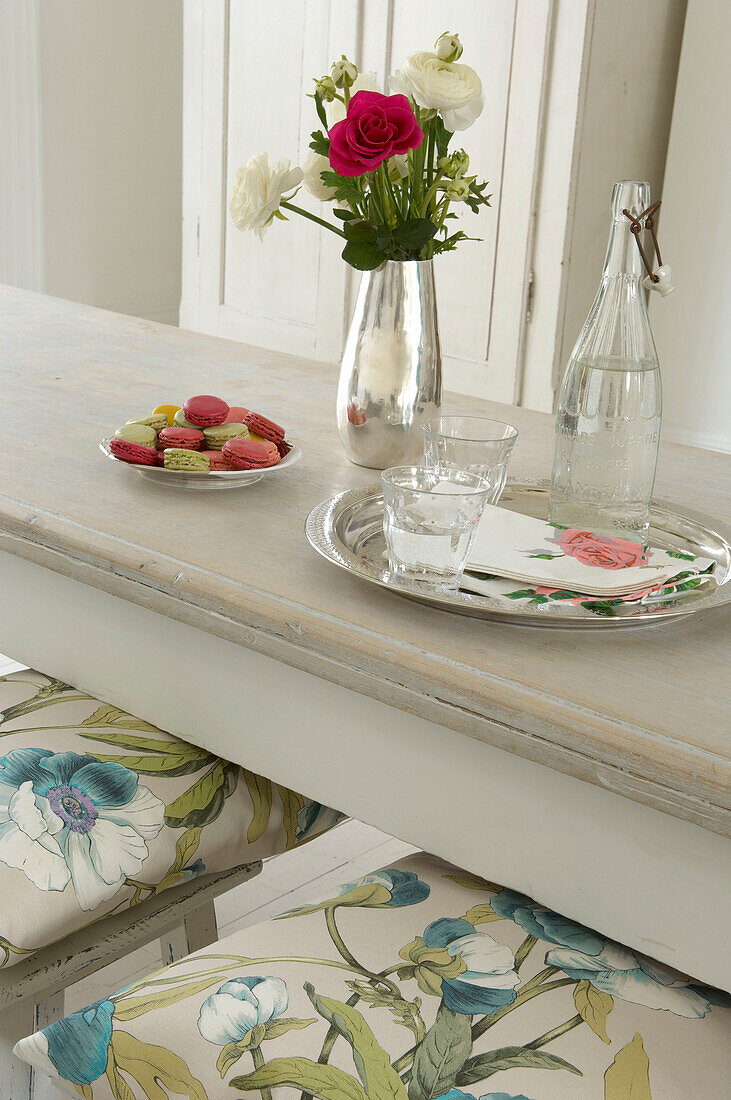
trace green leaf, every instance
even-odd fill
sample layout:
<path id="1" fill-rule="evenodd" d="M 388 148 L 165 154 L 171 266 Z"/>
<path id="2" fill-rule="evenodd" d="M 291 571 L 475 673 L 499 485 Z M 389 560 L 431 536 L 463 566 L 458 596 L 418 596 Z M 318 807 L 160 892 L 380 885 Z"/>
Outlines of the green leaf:
<path id="1" fill-rule="evenodd" d="M 668 550 L 664 552 L 669 556 L 678 559 L 691 561 L 695 561 L 695 555 L 688 553 L 678 551 Z"/>
<path id="2" fill-rule="evenodd" d="M 246 1051 L 239 1046 L 238 1042 L 230 1042 L 223 1046 L 216 1062 L 216 1066 L 222 1079 L 231 1067 L 240 1059 Z"/>
<path id="3" fill-rule="evenodd" d="M 334 190 L 334 199 L 346 202 L 352 205 L 357 205 L 363 197 L 363 192 L 359 181 L 361 177 L 348 177 L 340 176 L 337 172 L 326 170 L 320 173 L 322 182 L 329 188 Z"/>
<path id="4" fill-rule="evenodd" d="M 397 246 L 408 251 L 415 251 L 419 249 L 437 233 L 437 226 L 428 219 L 424 218 L 418 218 L 409 220 L 394 228 L 392 235 Z"/>
<path id="5" fill-rule="evenodd" d="M 432 1100 L 449 1092 L 453 1087 L 472 1049 L 471 1020 L 469 1016 L 449 1010 L 442 1001 L 439 1007 L 435 1020 L 427 1032 L 423 1041 L 416 1049 L 408 1095 L 409 1100 Z"/>
<path id="6" fill-rule="evenodd" d="M 536 553 L 534 554 L 528 554 L 527 557 L 540 559 L 547 560 L 552 560 L 565 556 L 561 554 L 541 553 Z"/>
<path id="7" fill-rule="evenodd" d="M 489 903 L 475 905 L 465 913 L 464 919 L 475 925 L 504 919 L 494 912 L 494 911 Z"/>
<path id="8" fill-rule="evenodd" d="M 441 117 L 437 114 L 432 123 L 435 140 L 437 159 L 447 154 L 449 143 L 454 134 L 447 130 Z"/>
<path id="9" fill-rule="evenodd" d="M 596 989 L 586 980 L 580 980 L 574 989 L 574 1002 L 578 1013 L 591 1029 L 604 1043 L 609 1044 L 610 1040 L 606 1030 L 606 1021 L 615 1004 L 612 996 Z"/>
<path id="10" fill-rule="evenodd" d="M 179 756 L 183 758 L 211 756 L 206 750 L 175 738 L 164 740 L 142 737 L 137 737 L 128 733 L 80 733 L 79 736 L 121 748 L 128 748 L 153 754 L 172 756 Z"/>
<path id="11" fill-rule="evenodd" d="M 344 261 L 357 270 L 373 270 L 381 266 L 386 261 L 386 256 L 376 245 L 363 242 L 353 243 L 348 242 L 344 248 L 341 254 Z"/>
<path id="12" fill-rule="evenodd" d="M 168 1100 L 169 1093 L 185 1096 L 190 1100 L 208 1100 L 205 1088 L 198 1079 L 193 1078 L 185 1061 L 168 1049 L 144 1043 L 126 1032 L 114 1030 L 111 1041 L 111 1047 L 118 1068 L 137 1082 L 147 1100 Z"/>
<path id="13" fill-rule="evenodd" d="M 131 1088 L 119 1073 L 112 1049 L 109 1049 L 106 1071 L 106 1075 L 111 1093 L 115 1100 L 136 1100 L 135 1096 Z M 91 1086 L 86 1086 L 89 1090 L 88 1097 L 93 1097 L 91 1090 Z"/>
<path id="14" fill-rule="evenodd" d="M 297 837 L 298 815 L 305 805 L 305 800 L 304 796 L 285 787 L 277 785 L 277 789 L 283 806 L 283 822 L 287 838 L 286 845 L 287 851 L 297 845 Z"/>
<path id="15" fill-rule="evenodd" d="M 326 131 L 328 130 L 328 121 L 322 98 L 319 92 L 315 92 L 314 97 L 317 115 L 319 119 Z"/>
<path id="16" fill-rule="evenodd" d="M 316 1018 L 300 1019 L 302 1018 L 289 1017 L 291 1018 L 281 1018 L 268 1022 L 265 1026 L 265 1031 L 264 1038 L 268 1040 L 277 1038 L 291 1030 L 296 1029 L 303 1029 L 317 1022 Z"/>
<path id="17" fill-rule="evenodd" d="M 535 589 L 526 589 L 522 590 L 517 590 L 514 592 L 504 594 L 505 598 L 512 599 L 527 599 L 535 596 L 536 594 Z"/>
<path id="18" fill-rule="evenodd" d="M 464 888 L 474 890 L 480 890 L 489 891 L 495 893 L 500 893 L 505 887 L 468 873 L 464 872 L 459 874 L 451 874 L 444 876 Z"/>
<path id="19" fill-rule="evenodd" d="M 193 756 L 186 758 L 179 755 L 152 756 L 110 755 L 91 752 L 95 759 L 103 763 L 117 763 L 141 775 L 152 776 L 163 776 L 168 779 L 198 772 L 215 758 L 208 754 Z"/>
<path id="20" fill-rule="evenodd" d="M 155 989 L 137 996 L 126 997 L 122 995 L 120 999 L 115 1001 L 114 1016 L 115 1020 L 119 1022 L 132 1020 L 149 1012 L 169 1007 L 183 1000 L 196 995 L 222 979 L 219 976 L 202 978 L 172 987 L 166 987 L 161 990 Z"/>
<path id="21" fill-rule="evenodd" d="M 309 147 L 319 154 L 328 157 L 330 149 L 330 141 L 322 131 L 318 130 L 311 133 L 311 140 Z"/>
<path id="22" fill-rule="evenodd" d="M 373 1033 L 360 1012 L 352 1006 L 335 999 L 318 995 L 310 983 L 305 983 L 304 988 L 316 1011 L 350 1044 L 356 1069 L 368 1096 L 377 1097 L 381 1100 L 406 1100 L 407 1095 L 404 1085 L 391 1064 L 388 1054 L 377 1042 Z"/>
<path id="23" fill-rule="evenodd" d="M 397 995 L 389 989 L 376 988 L 367 981 L 352 980 L 345 982 L 360 999 L 372 1007 L 385 1007 L 389 1009 L 398 1024 L 407 1028 L 414 1034 L 417 1043 L 423 1039 L 425 1032 L 425 1027 L 420 1012 L 422 1003 L 421 998 L 417 997 L 412 1001 L 408 1001 Z M 399 978 L 402 970 L 409 970 L 408 977 L 413 976 L 414 967 L 399 968 Z"/>
<path id="24" fill-rule="evenodd" d="M 357 213 L 351 210 L 335 209 L 332 212 L 334 217 L 338 218 L 344 221 L 349 221 L 360 217 Z"/>
<path id="25" fill-rule="evenodd" d="M 217 818 L 220 813 L 225 801 L 236 788 L 239 771 L 238 767 L 219 758 L 214 765 L 193 785 L 166 807 L 165 822 L 170 828 L 190 828 L 207 825 Z"/>
<path id="26" fill-rule="evenodd" d="M 243 775 L 253 806 L 253 816 L 248 828 L 247 835 L 248 842 L 254 844 L 264 833 L 269 823 L 272 805 L 272 788 L 271 781 L 246 769 L 242 769 Z"/>
<path id="27" fill-rule="evenodd" d="M 321 1100 L 376 1100 L 378 1093 L 369 1098 L 359 1083 L 352 1076 L 333 1066 L 320 1064 L 302 1057 L 276 1058 L 252 1073 L 232 1079 L 229 1086 L 248 1092 L 268 1088 L 287 1087 L 308 1092 Z"/>
<path id="28" fill-rule="evenodd" d="M 604 1074 L 604 1100 L 652 1100 L 649 1078 L 649 1060 L 644 1048 L 640 1033 L 635 1033 L 634 1038 L 620 1050 Z"/>
<path id="29" fill-rule="evenodd" d="M 459 1074 L 456 1083 L 458 1087 L 471 1085 L 480 1082 L 495 1073 L 515 1068 L 557 1070 L 566 1070 L 577 1075 L 582 1075 L 581 1071 L 570 1063 L 559 1057 L 542 1050 L 533 1050 L 526 1047 L 505 1047 L 476 1056 L 468 1060 Z"/>
<path id="30" fill-rule="evenodd" d="M 161 733 L 158 727 L 130 715 L 115 706 L 104 704 L 79 724 L 83 727 L 89 728 L 96 727 L 115 726 L 122 729 L 130 729 L 155 733 Z"/>

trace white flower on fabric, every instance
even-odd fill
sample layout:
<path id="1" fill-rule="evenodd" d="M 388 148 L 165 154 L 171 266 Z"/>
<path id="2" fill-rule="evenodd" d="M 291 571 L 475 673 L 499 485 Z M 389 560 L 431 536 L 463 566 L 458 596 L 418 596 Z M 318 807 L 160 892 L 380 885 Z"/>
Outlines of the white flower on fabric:
<path id="1" fill-rule="evenodd" d="M 477 73 L 470 66 L 441 60 L 435 53 L 421 51 L 410 55 L 390 79 L 390 87 L 395 92 L 405 94 L 414 100 L 419 107 L 439 110 L 447 130 L 451 132 L 467 129 L 481 113 L 484 105 L 481 82 Z"/>
<path id="2" fill-rule="evenodd" d="M 198 1027 L 201 1036 L 209 1042 L 221 1046 L 242 1040 L 251 1029 L 258 1025 L 265 1024 L 283 1014 L 288 1006 L 288 994 L 285 982 L 277 977 L 252 976 L 235 978 L 228 981 L 204 1001 L 199 1014 Z"/>
<path id="3" fill-rule="evenodd" d="M 322 171 L 332 171 L 328 157 L 311 150 L 304 162 L 303 169 L 303 186 L 312 196 L 321 202 L 331 201 L 335 193 L 334 189 L 324 184 L 321 178 Z"/>
<path id="4" fill-rule="evenodd" d="M 0 861 L 23 872 L 41 891 L 62 891 L 71 880 L 80 908 L 89 912 L 116 894 L 127 878 L 138 874 L 148 854 L 147 841 L 158 835 L 163 826 L 165 806 L 148 788 L 139 785 L 137 774 L 119 764 L 101 762 L 89 755 L 30 748 L 13 750 L 0 760 Z"/>
<path id="5" fill-rule="evenodd" d="M 302 167 L 291 167 L 289 158 L 283 157 L 270 166 L 266 152 L 251 157 L 247 164 L 238 169 L 229 205 L 229 210 L 234 223 L 239 229 L 253 232 L 262 240 L 270 224 L 279 211 L 281 202 L 292 197 L 303 178 Z"/>
<path id="6" fill-rule="evenodd" d="M 381 92 L 381 87 L 373 74 L 368 72 L 359 72 L 350 90 L 351 98 L 359 91 Z M 326 110 L 330 129 L 336 123 L 345 119 L 346 115 L 346 108 L 344 103 L 337 98 L 328 103 Z"/>
<path id="7" fill-rule="evenodd" d="M 547 965 L 560 967 L 569 976 L 578 980 L 588 980 L 596 989 L 627 1001 L 654 1009 L 662 1009 L 687 1018 L 701 1018 L 709 1011 L 709 1001 L 695 988 L 688 977 L 658 962 L 611 941 L 607 941 L 603 949 L 596 956 L 567 947 L 558 947 L 548 952 L 545 959 Z"/>

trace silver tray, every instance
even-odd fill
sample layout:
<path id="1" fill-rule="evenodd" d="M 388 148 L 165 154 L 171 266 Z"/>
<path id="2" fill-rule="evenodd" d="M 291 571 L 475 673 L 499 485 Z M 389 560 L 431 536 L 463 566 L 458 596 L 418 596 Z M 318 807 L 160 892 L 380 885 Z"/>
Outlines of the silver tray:
<path id="1" fill-rule="evenodd" d="M 308 516 L 305 533 L 313 548 L 328 560 L 356 576 L 402 596 L 444 610 L 469 616 L 531 626 L 594 628 L 641 627 L 666 622 L 731 602 L 731 534 L 718 531 L 714 522 L 697 514 L 676 511 L 672 504 L 654 500 L 648 542 L 658 548 L 710 558 L 716 562 L 711 575 L 705 573 L 695 587 L 646 598 L 640 602 L 551 599 L 531 603 L 530 599 L 477 595 L 463 591 L 441 594 L 405 583 L 388 571 L 383 532 L 383 499 L 380 484 L 344 492 L 319 504 Z M 548 481 L 510 479 L 503 492 L 499 506 L 546 520 L 548 512 Z M 511 582 L 516 589 L 526 589 L 520 582 Z"/>

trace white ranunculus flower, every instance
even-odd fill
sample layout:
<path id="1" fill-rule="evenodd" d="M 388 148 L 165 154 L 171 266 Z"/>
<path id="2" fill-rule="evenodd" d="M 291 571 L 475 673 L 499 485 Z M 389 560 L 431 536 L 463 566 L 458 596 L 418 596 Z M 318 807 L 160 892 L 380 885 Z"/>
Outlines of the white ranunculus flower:
<path id="1" fill-rule="evenodd" d="M 303 178 L 303 170 L 299 167 L 292 168 L 288 158 L 282 157 L 270 166 L 266 152 L 251 157 L 247 164 L 238 169 L 229 205 L 230 214 L 237 228 L 255 233 L 261 241 L 279 209 L 282 200 L 291 198 Z"/>
<path id="2" fill-rule="evenodd" d="M 311 150 L 305 160 L 303 167 L 303 186 L 313 197 L 322 202 L 333 200 L 334 189 L 325 185 L 321 178 L 321 173 L 330 169 L 329 159 L 323 155 Z"/>
<path id="3" fill-rule="evenodd" d="M 484 105 L 481 82 L 477 73 L 470 66 L 443 61 L 434 53 L 420 51 L 409 56 L 392 77 L 390 83 L 392 91 L 409 96 L 422 108 L 439 110 L 448 131 L 452 132 L 468 128 L 480 114 Z"/>
<path id="4" fill-rule="evenodd" d="M 368 91 L 381 93 L 381 89 L 378 82 L 372 73 L 366 72 L 359 72 L 350 90 L 350 99 L 359 91 Z M 335 99 L 328 103 L 326 108 L 328 120 L 330 128 L 336 123 L 346 118 L 346 106 L 341 100 Z"/>

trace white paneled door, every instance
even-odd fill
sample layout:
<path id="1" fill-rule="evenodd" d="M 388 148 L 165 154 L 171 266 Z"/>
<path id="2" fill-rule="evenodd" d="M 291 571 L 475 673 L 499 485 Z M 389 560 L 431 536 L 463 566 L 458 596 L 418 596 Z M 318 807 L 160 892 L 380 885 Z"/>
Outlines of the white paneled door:
<path id="1" fill-rule="evenodd" d="M 227 215 L 227 202 L 237 167 L 254 153 L 266 150 L 272 159 L 284 155 L 301 164 L 307 154 L 311 130 L 319 127 L 311 98 L 312 78 L 324 74 L 333 59 L 345 53 L 382 83 L 406 53 L 429 48 L 444 29 L 458 31 L 466 48 L 463 60 L 478 70 L 484 83 L 485 109 L 477 122 L 454 142 L 468 147 L 474 172 L 490 181 L 494 205 L 479 216 L 466 212 L 461 228 L 480 239 L 435 260 L 446 387 L 511 403 L 519 393 L 521 356 L 529 283 L 531 235 L 541 134 L 541 103 L 550 35 L 551 0 L 304 0 L 186 0 L 185 93 L 184 245 L 182 326 L 329 361 L 339 359 L 357 277 L 340 258 L 340 240 L 299 217 L 272 225 L 263 243 L 234 229 Z M 297 201 L 321 214 L 320 205 L 300 191 Z"/>

